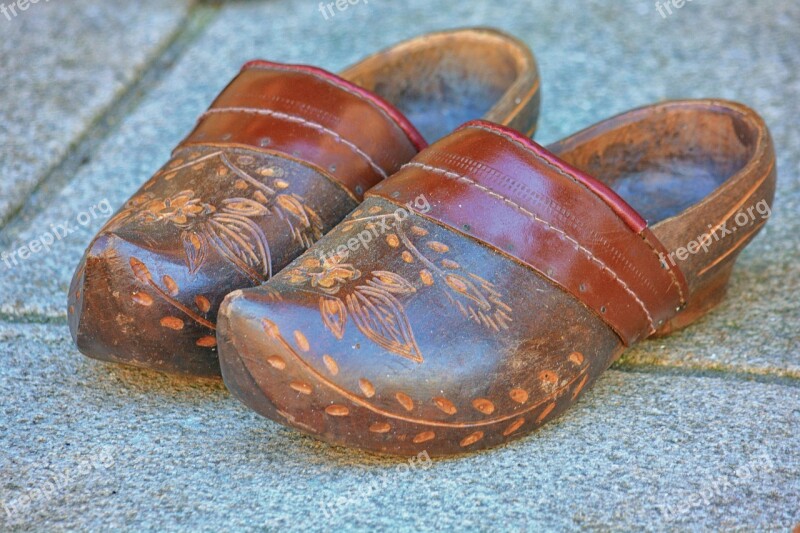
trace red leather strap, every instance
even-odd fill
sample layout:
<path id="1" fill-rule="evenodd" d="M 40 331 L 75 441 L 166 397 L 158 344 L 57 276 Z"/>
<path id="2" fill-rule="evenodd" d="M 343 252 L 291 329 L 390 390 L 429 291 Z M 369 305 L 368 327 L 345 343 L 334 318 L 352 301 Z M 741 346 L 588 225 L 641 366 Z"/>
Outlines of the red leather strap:
<path id="1" fill-rule="evenodd" d="M 629 345 L 651 334 L 684 305 L 688 290 L 682 272 L 661 260 L 666 251 L 633 208 L 602 183 L 572 167 L 530 140 L 509 129 L 486 122 L 478 121 L 469 123 L 420 154 L 391 179 L 378 185 L 368 193 L 399 204 L 424 194 L 432 207 L 427 216 L 462 233 L 482 241 L 529 266 L 573 295 L 594 311 Z"/>
<path id="2" fill-rule="evenodd" d="M 367 190 L 396 171 L 426 145 L 424 139 L 400 112 L 374 94 L 330 73 L 313 67 L 254 61 L 245 65 L 240 73 L 223 91 L 205 114 L 201 116 L 195 129 L 180 145 L 240 145 L 283 154 L 314 164 L 324 173 L 342 184 L 358 198 Z"/>

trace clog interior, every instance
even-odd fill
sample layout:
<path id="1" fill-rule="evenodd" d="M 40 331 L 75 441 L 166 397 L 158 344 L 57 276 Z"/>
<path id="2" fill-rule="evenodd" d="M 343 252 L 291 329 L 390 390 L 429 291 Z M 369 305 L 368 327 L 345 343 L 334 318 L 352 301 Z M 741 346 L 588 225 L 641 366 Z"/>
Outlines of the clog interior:
<path id="1" fill-rule="evenodd" d="M 344 71 L 340 76 L 376 93 L 399 109 L 414 125 L 429 143 L 436 141 L 467 121 L 481 118 L 502 98 L 522 74 L 521 69 L 526 67 L 521 51 L 515 43 L 497 34 L 472 32 L 437 35 L 433 37 L 414 40 L 366 60 Z"/>
<path id="2" fill-rule="evenodd" d="M 747 116 L 736 110 L 724 107 L 698 107 L 688 105 L 660 108 L 648 112 L 647 108 L 631 112 L 628 121 L 617 120 L 599 124 L 575 136 L 571 142 L 557 143 L 549 148 L 564 160 L 607 184 L 641 214 L 651 225 L 674 216 L 702 200 L 728 179 L 744 168 L 753 158 L 758 140 L 758 129 Z"/>

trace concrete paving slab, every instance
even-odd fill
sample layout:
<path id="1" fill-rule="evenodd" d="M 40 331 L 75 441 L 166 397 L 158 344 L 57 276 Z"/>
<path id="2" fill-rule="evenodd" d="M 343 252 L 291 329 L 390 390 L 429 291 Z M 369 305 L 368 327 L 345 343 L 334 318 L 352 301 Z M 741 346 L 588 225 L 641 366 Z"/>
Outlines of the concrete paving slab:
<path id="1" fill-rule="evenodd" d="M 739 530 L 786 531 L 800 521 L 800 448 L 796 443 L 800 421 L 800 389 L 794 381 L 756 382 L 720 377 L 609 371 L 568 414 L 533 434 L 504 447 L 460 458 L 408 461 L 331 447 L 261 418 L 234 400 L 219 382 L 186 380 L 90 360 L 75 352 L 64 326 L 0 324 L 0 396 L 0 528 L 13 531 L 94 529 L 151 530 L 285 529 L 294 531 L 451 530 Z"/>
<path id="2" fill-rule="evenodd" d="M 0 224 L 6 221 L 39 183 L 148 64 L 162 49 L 179 28 L 188 10 L 190 0 L 167 2 L 148 0 L 137 2 L 90 0 L 81 2 L 3 2 L 0 14 L 0 70 L 2 78 L 3 105 L 0 109 L 0 205 Z"/>

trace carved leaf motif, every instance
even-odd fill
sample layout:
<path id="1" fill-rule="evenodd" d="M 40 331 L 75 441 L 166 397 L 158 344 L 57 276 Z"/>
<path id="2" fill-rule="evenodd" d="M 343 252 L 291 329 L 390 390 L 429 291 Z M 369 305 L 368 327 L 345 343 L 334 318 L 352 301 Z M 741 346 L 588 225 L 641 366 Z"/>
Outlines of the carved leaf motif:
<path id="1" fill-rule="evenodd" d="M 415 339 L 402 304 L 387 290 L 368 285 L 355 288 L 353 293 L 347 296 L 347 307 L 354 322 L 360 331 L 371 340 L 391 352 L 419 363 L 423 361 L 421 353 Z"/>
<path id="2" fill-rule="evenodd" d="M 263 281 L 271 276 L 271 256 L 268 241 L 262 229 L 254 222 L 245 216 L 220 213 L 209 219 L 208 228 L 213 237 L 213 241 L 220 253 L 256 282 Z"/>
<path id="3" fill-rule="evenodd" d="M 323 224 L 321 218 L 312 210 L 304 205 L 299 197 L 295 195 L 282 194 L 277 196 L 276 201 L 278 208 L 278 214 L 285 219 L 289 226 L 293 237 L 305 247 L 311 247 L 309 246 L 322 237 Z"/>
<path id="4" fill-rule="evenodd" d="M 195 274 L 205 261 L 207 244 L 206 239 L 203 235 L 193 231 L 183 231 L 182 237 L 186 258 L 187 266 L 189 269 L 190 274 Z"/>
<path id="5" fill-rule="evenodd" d="M 413 285 L 400 275 L 386 271 L 376 271 L 372 273 L 373 277 L 368 283 L 370 286 L 387 291 L 389 293 L 401 295 L 414 293 L 416 290 Z"/>
<path id="6" fill-rule="evenodd" d="M 486 298 L 477 288 L 472 282 L 461 276 L 453 274 L 447 274 L 445 280 L 448 286 L 457 292 L 457 293 L 471 301 L 483 310 L 488 310 L 491 306 L 491 305 Z"/>
<path id="7" fill-rule="evenodd" d="M 347 317 L 347 311 L 343 303 L 339 298 L 325 297 L 320 297 L 320 311 L 322 318 L 324 324 L 333 334 L 337 339 L 341 340 L 344 335 Z"/>
<path id="8" fill-rule="evenodd" d="M 228 213 L 248 217 L 264 216 L 268 214 L 267 208 L 263 205 L 253 200 L 242 198 L 231 198 L 222 201 L 224 211 Z"/>
<path id="9" fill-rule="evenodd" d="M 513 320 L 511 316 L 512 310 L 508 305 L 504 303 L 500 295 L 491 283 L 476 275 L 469 274 L 470 279 L 454 274 L 447 274 L 444 278 L 449 289 L 448 296 L 461 312 L 465 316 L 479 324 L 495 331 L 509 328 L 508 324 Z"/>
<path id="10" fill-rule="evenodd" d="M 279 206 L 299 220 L 303 222 L 305 226 L 310 225 L 310 221 L 307 218 L 302 203 L 296 198 L 290 195 L 279 195 L 277 198 L 277 202 Z"/>

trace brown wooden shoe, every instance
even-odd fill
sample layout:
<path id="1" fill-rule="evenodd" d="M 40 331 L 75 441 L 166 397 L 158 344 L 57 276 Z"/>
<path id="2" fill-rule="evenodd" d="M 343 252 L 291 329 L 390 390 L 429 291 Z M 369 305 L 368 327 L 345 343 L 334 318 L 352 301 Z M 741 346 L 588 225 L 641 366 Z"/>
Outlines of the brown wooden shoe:
<path id="1" fill-rule="evenodd" d="M 329 442 L 385 453 L 447 455 L 490 447 L 524 435 L 567 409 L 626 348 L 650 336 L 680 328 L 697 319 L 720 301 L 738 253 L 760 230 L 770 213 L 776 178 L 772 141 L 763 120 L 745 105 L 715 100 L 669 102 L 639 109 L 603 122 L 545 149 L 510 129 L 480 121 L 468 124 L 422 152 L 398 173 L 371 190 L 362 205 L 319 242 L 264 286 L 232 293 L 221 307 L 219 335 L 221 364 L 225 383 L 235 396 L 260 414 Z"/>
<path id="2" fill-rule="evenodd" d="M 87 356 L 171 372 L 205 376 L 219 375 L 215 330 L 217 307 L 231 290 L 259 285 L 290 262 L 358 205 L 364 192 L 400 168 L 431 140 L 466 119 L 484 116 L 520 128 L 533 129 L 538 115 L 539 81 L 534 57 L 524 44 L 502 33 L 485 29 L 468 29 L 425 35 L 376 54 L 337 76 L 315 68 L 256 61 L 248 63 L 199 120 L 193 132 L 176 148 L 170 161 L 124 205 L 93 240 L 75 274 L 69 293 L 69 326 L 78 348 Z"/>

